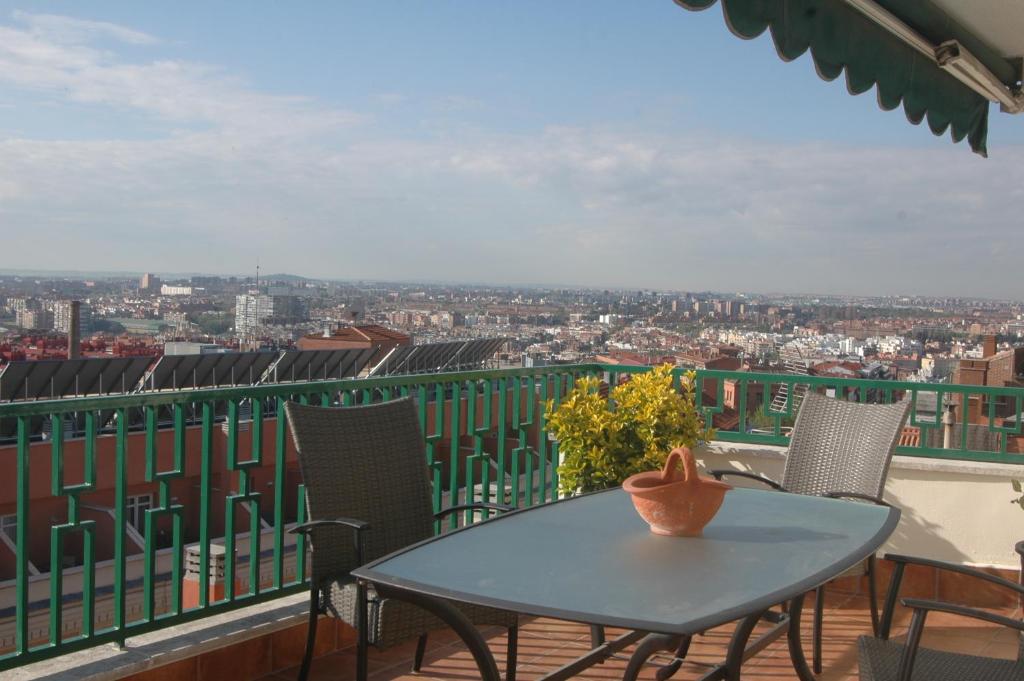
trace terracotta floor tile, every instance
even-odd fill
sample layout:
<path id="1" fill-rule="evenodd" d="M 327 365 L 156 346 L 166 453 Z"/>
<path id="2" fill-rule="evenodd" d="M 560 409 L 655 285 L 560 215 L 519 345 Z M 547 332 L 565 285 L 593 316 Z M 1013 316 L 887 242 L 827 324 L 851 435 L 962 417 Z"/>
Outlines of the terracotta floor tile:
<path id="1" fill-rule="evenodd" d="M 1010 589 L 990 583 L 972 576 L 946 570 L 938 571 L 938 596 L 939 600 L 961 603 L 967 603 L 977 606 L 1002 607 L 1015 607 L 1018 602 L 1018 595 Z M 985 573 L 1006 578 L 1006 571 L 993 568 L 975 568 Z"/>
<path id="2" fill-rule="evenodd" d="M 988 657 L 1016 660 L 1018 657 L 1019 647 L 1017 641 L 1003 640 L 992 639 L 981 651 L 981 655 Z"/>
<path id="3" fill-rule="evenodd" d="M 538 618 L 524 621 L 519 630 L 520 637 L 533 637 L 563 642 L 574 641 L 583 639 L 589 642 L 590 638 L 590 626 L 578 623 L 562 621 L 549 618 Z"/>
<path id="4" fill-rule="evenodd" d="M 268 638 L 255 638 L 228 647 L 203 653 L 197 658 L 196 677 L 200 681 L 214 681 L 230 678 L 258 678 L 274 671 L 271 664 L 271 646 Z"/>
<path id="5" fill-rule="evenodd" d="M 271 669 L 276 671 L 294 666 L 300 663 L 304 654 L 307 640 L 307 626 L 303 625 L 277 631 L 270 635 L 271 657 Z M 328 618 L 321 618 L 318 624 L 316 640 L 314 647 L 314 656 L 319 657 L 335 651 L 337 637 L 334 621 Z"/>
<path id="6" fill-rule="evenodd" d="M 355 677 L 355 656 L 349 653 L 333 653 L 313 660 L 309 671 L 308 681 L 352 681 Z M 275 673 L 277 677 L 296 679 L 299 671 L 298 666 Z"/>
<path id="7" fill-rule="evenodd" d="M 125 681 L 182 681 L 195 678 L 198 672 L 196 658 L 189 658 L 158 667 L 125 677 Z"/>
<path id="8" fill-rule="evenodd" d="M 422 673 L 411 674 L 413 641 L 385 652 L 371 654 L 371 681 L 470 681 L 479 678 L 474 660 L 463 644 L 450 632 L 432 632 Z M 590 646 L 589 626 L 544 618 L 524 618 L 520 628 L 517 675 L 521 681 L 537 679 L 583 654 Z M 854 681 L 857 677 L 857 637 L 871 632 L 866 596 L 837 593 L 827 600 L 823 646 L 824 672 L 819 681 Z M 925 643 L 935 648 L 978 654 L 1005 656 L 1016 653 L 1016 638 L 997 627 L 965 627 L 938 617 L 926 633 Z M 673 680 L 693 681 L 723 659 L 734 625 L 726 625 L 694 637 L 686 662 Z M 744 681 L 796 681 L 784 636 L 744 664 Z M 349 681 L 354 673 L 354 650 L 349 650 L 315 660 L 311 677 L 315 681 L 328 678 Z M 620 678 L 633 648 L 628 649 L 576 677 L 584 681 L 606 681 Z M 500 673 L 504 676 L 505 632 L 497 627 L 487 631 L 489 645 L 497 660 Z M 808 601 L 801 626 L 803 643 L 809 663 L 811 654 L 811 607 Z M 893 636 L 905 633 L 909 613 L 898 613 L 894 621 Z M 640 679 L 654 679 L 657 667 L 652 663 L 643 670 Z M 293 669 L 265 678 L 269 681 L 295 677 Z M 664 664 L 672 659 L 667 653 L 652 660 L 656 664 Z M 623 632 L 609 627 L 605 635 L 609 640 Z M 755 635 L 769 626 L 762 623 L 755 631 Z"/>
<path id="9" fill-rule="evenodd" d="M 1012 629 L 1004 627 L 999 627 L 997 631 L 994 633 L 993 642 L 1007 642 L 1017 646 L 1018 638 L 1023 635 Z M 1020 619 L 1019 613 L 1007 616 Z"/>

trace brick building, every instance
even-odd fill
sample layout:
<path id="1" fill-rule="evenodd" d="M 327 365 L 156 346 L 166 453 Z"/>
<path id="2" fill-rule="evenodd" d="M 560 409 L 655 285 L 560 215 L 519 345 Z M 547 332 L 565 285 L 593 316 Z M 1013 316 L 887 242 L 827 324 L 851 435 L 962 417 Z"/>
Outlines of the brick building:
<path id="1" fill-rule="evenodd" d="M 297 344 L 298 350 L 321 350 L 364 349 L 379 346 L 383 354 L 396 347 L 412 345 L 412 337 L 407 334 L 377 325 L 361 325 L 359 326 L 344 326 L 336 328 L 328 334 L 308 334 L 298 340 Z"/>
<path id="2" fill-rule="evenodd" d="M 1013 348 L 997 353 L 996 337 L 988 334 L 983 341 L 983 357 L 979 359 L 961 359 L 953 377 L 952 384 L 1000 387 L 1014 386 L 1021 387 L 1024 383 L 1021 379 L 1024 374 L 1024 347 Z M 968 423 L 984 424 L 988 423 L 990 409 L 987 396 L 981 395 L 970 395 L 966 411 L 958 404 L 958 411 L 965 411 Z M 998 419 L 1016 415 L 1016 405 L 1005 396 L 996 397 L 995 414 Z"/>

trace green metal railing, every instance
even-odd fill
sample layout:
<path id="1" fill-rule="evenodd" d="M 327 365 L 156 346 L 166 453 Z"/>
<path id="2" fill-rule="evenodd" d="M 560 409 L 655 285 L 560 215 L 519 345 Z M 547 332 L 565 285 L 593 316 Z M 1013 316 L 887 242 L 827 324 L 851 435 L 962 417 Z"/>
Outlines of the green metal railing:
<path id="1" fill-rule="evenodd" d="M 16 509 L 14 603 L 0 609 L 0 623 L 13 628 L 13 645 L 0 655 L 0 670 L 106 642 L 123 642 L 127 637 L 305 589 L 305 547 L 300 536 L 293 547 L 287 525 L 304 520 L 303 486 L 294 480 L 289 489 L 289 439 L 282 414 L 286 399 L 311 404 L 346 406 L 412 396 L 417 403 L 427 462 L 433 474 L 435 509 L 472 499 L 508 501 L 525 506 L 557 498 L 557 447 L 545 437 L 543 409 L 548 400 L 559 401 L 585 367 L 546 368 L 419 375 L 0 404 L 0 423 L 15 423 L 13 442 L 0 443 L 0 465 L 9 464 L 17 489 Z M 138 528 L 144 542 L 133 555 L 128 505 L 129 489 L 150 491 L 155 498 Z M 189 608 L 183 603 L 183 564 L 186 545 L 198 548 L 197 603 Z M 210 569 L 217 525 L 224 523 L 224 596 L 211 595 Z M 113 517 L 108 558 L 99 556 L 97 520 L 84 518 L 82 509 L 107 506 Z M 79 537 L 73 571 L 80 576 L 80 591 L 65 594 L 68 570 L 62 569 L 70 540 Z M 236 556 L 236 519 L 248 517 L 249 556 Z M 47 528 L 50 550 L 42 557 L 31 539 Z M 68 632 L 65 614 L 73 606 L 80 607 L 79 625 Z M 182 484 L 199 489 L 189 504 L 180 500 Z M 155 594 L 161 583 L 170 591 L 164 607 L 158 607 Z M 169 527 L 170 546 L 158 547 L 160 526 Z M 48 595 L 34 598 L 30 595 L 42 579 L 48 582 Z M 29 564 L 49 559 L 49 567 L 34 577 Z M 260 490 L 256 480 L 270 477 L 271 499 Z M 242 451 L 242 428 L 251 432 L 249 452 Z M 158 553 L 170 554 L 168 568 L 160 573 Z M 111 615 L 99 626 L 99 601 Z M 48 494 L 40 494 L 38 479 L 49 478 Z M 129 612 L 129 600 L 142 601 L 135 617 Z M 64 522 L 50 521 L 57 504 Z M 269 524 L 270 548 L 260 545 Z M 98 567 L 108 576 L 106 584 L 97 582 Z M 242 582 L 237 581 L 245 560 L 249 561 Z M 251 420 L 242 420 L 243 406 L 251 412 Z M 450 523 L 473 522 L 469 514 Z M 42 641 L 32 631 L 46 631 Z"/>
<path id="2" fill-rule="evenodd" d="M 772 410 L 773 397 L 783 385 L 789 395 L 799 394 L 800 389 L 822 392 L 834 397 L 868 403 L 888 403 L 908 398 L 912 403 L 908 426 L 917 431 L 915 444 L 898 446 L 896 453 L 900 455 L 981 462 L 1024 464 L 1024 454 L 1011 450 L 1011 440 L 1022 435 L 1021 422 L 1024 409 L 1024 388 L 942 384 L 869 379 L 852 379 L 815 376 L 710 370 L 696 370 L 698 405 L 706 418 L 717 422 L 726 421 L 727 425 L 717 427 L 716 440 L 731 442 L 785 446 L 788 442 L 787 430 L 796 418 L 798 399 L 787 400 L 783 409 Z M 625 375 L 646 371 L 648 367 L 600 366 L 611 386 L 617 384 Z M 943 408 L 951 405 L 955 408 L 949 447 L 944 447 Z M 965 408 L 973 403 L 982 423 L 973 423 L 964 416 Z M 726 386 L 731 387 L 734 397 L 731 401 L 726 399 Z M 678 380 L 687 371 L 678 367 L 674 373 Z M 754 423 L 756 416 L 766 423 L 757 429 Z M 928 402 L 927 411 L 921 406 Z"/>
<path id="3" fill-rule="evenodd" d="M 15 425 L 9 443 L 0 442 L 0 473 L 15 479 L 15 572 L 13 598 L 0 605 L 0 625 L 13 629 L 13 645 L 0 655 L 0 671 L 32 661 L 128 637 L 305 589 L 306 559 L 303 540 L 286 534 L 288 524 L 304 520 L 303 489 L 296 476 L 282 411 L 289 398 L 309 404 L 348 406 L 412 395 L 417 404 L 427 464 L 433 475 L 435 510 L 471 499 L 529 505 L 545 503 L 558 497 L 558 444 L 548 439 L 543 408 L 551 399 L 557 404 L 581 375 L 597 375 L 613 386 L 643 368 L 591 364 L 316 382 L 0 404 L 0 424 Z M 1003 463 L 1024 463 L 1008 442 L 1020 431 L 1024 389 L 698 370 L 699 409 L 718 425 L 718 440 L 785 446 L 788 426 L 796 415 L 792 398 L 779 410 L 772 409 L 773 397 L 784 384 L 790 396 L 806 388 L 864 402 L 887 402 L 908 397 L 916 404 L 910 423 L 920 433 L 915 445 L 898 449 L 899 454 Z M 942 447 L 941 406 L 947 404 L 971 405 L 986 417 L 980 425 L 957 420 L 949 447 Z M 222 523 L 224 550 L 223 595 L 210 594 L 211 551 Z M 183 593 L 185 548 L 198 552 L 197 603 L 186 605 Z M 129 492 L 143 490 L 155 495 L 135 535 L 130 528 Z M 113 537 L 103 536 L 96 518 L 85 517 L 97 508 L 109 508 Z M 241 533 L 235 526 L 247 518 L 248 556 L 236 555 Z M 919 414 L 918 402 L 937 404 L 935 416 Z M 31 539 L 40 535 L 50 538 L 45 553 Z M 33 576 L 30 566 L 48 561 L 48 568 Z M 64 570 L 69 545 L 75 566 Z M 68 612 L 75 609 L 77 626 L 69 626 Z M 66 594 L 72 576 L 81 586 Z M 473 522 L 468 515 L 448 522 Z M 39 480 L 49 481 L 42 493 Z"/>

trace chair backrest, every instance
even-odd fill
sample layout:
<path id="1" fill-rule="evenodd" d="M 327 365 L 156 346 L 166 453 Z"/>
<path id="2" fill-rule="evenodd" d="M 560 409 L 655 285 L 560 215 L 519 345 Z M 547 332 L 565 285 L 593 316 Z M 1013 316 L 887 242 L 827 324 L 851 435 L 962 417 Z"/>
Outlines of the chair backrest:
<path id="1" fill-rule="evenodd" d="M 424 442 L 412 398 L 404 398 L 384 403 L 337 408 L 306 406 L 290 401 L 285 407 L 306 490 L 306 506 L 309 520 L 345 517 L 366 521 L 371 527 L 365 531 L 363 561 L 370 561 L 433 535 L 432 490 L 424 453 Z M 327 578 L 340 578 L 356 567 L 353 545 L 353 529 L 335 526 L 317 528 L 311 536 L 312 552 L 312 578 L 317 585 Z"/>
<path id="2" fill-rule="evenodd" d="M 891 459 L 909 413 L 909 400 L 886 405 L 866 404 L 834 399 L 810 391 L 804 398 L 794 426 L 781 484 L 789 491 L 802 494 L 819 495 L 829 492 L 852 492 L 880 497 L 883 491 Z"/>

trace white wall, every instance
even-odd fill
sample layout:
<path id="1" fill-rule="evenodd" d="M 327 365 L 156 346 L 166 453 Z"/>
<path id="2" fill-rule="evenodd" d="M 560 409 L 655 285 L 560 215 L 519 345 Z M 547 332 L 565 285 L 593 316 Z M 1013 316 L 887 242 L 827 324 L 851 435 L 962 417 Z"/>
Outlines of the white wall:
<path id="1" fill-rule="evenodd" d="M 891 466 L 885 496 L 885 500 L 902 510 L 900 525 L 880 553 L 893 552 L 927 557 L 965 564 L 1014 569 L 1020 568 L 1020 561 L 1013 549 L 1015 543 L 1024 539 L 1024 510 L 1010 501 L 1016 497 L 1010 482 L 1015 477 L 1024 481 L 1024 466 L 965 462 L 896 456 Z M 785 448 L 756 445 L 715 442 L 695 453 L 706 468 L 731 468 L 751 471 L 777 480 L 781 479 L 785 456 Z M 728 481 L 736 486 L 747 485 L 741 478 L 732 478 Z"/>

